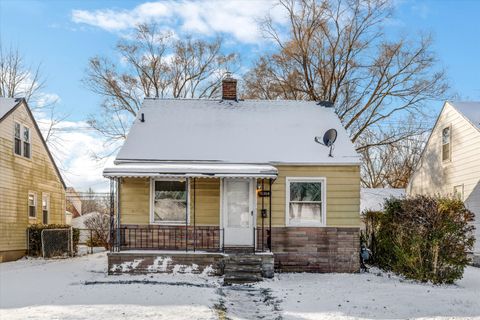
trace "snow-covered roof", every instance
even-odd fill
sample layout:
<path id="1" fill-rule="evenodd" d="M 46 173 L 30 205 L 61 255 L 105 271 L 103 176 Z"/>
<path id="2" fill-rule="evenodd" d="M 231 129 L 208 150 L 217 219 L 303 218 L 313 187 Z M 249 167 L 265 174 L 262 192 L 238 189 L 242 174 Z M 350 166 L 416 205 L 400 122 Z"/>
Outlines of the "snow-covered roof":
<path id="1" fill-rule="evenodd" d="M 10 98 L 0 97 L 0 120 L 12 109 L 19 103 L 19 100 L 15 98 Z"/>
<path id="2" fill-rule="evenodd" d="M 245 177 L 268 178 L 275 178 L 277 175 L 277 169 L 269 165 L 241 164 L 213 163 L 136 163 L 130 163 L 118 163 L 111 167 L 105 168 L 103 173 L 105 177 Z"/>
<path id="3" fill-rule="evenodd" d="M 363 212 L 367 210 L 374 211 L 379 211 L 383 210 L 383 206 L 386 199 L 392 198 L 400 198 L 405 197 L 405 189 L 385 188 L 361 188 L 360 195 L 360 212 Z"/>
<path id="4" fill-rule="evenodd" d="M 480 130 L 480 102 L 476 102 L 472 101 L 468 102 L 449 102 L 451 101 L 447 102 L 452 106 L 472 123 L 476 128 Z"/>
<path id="5" fill-rule="evenodd" d="M 346 131 L 332 108 L 323 107 L 314 102 L 281 100 L 270 101 L 264 100 L 242 100 L 237 102 L 232 100 L 174 99 L 145 99 L 126 141 L 116 157 L 116 164 L 127 161 L 145 162 L 152 161 L 172 161 L 246 164 L 250 163 L 259 164 L 359 164 L 360 160 Z M 333 157 L 329 157 L 329 148 L 314 141 L 315 136 L 322 136 L 330 128 L 337 129 L 338 135 L 333 151 Z M 141 122 L 142 113 L 145 121 Z"/>

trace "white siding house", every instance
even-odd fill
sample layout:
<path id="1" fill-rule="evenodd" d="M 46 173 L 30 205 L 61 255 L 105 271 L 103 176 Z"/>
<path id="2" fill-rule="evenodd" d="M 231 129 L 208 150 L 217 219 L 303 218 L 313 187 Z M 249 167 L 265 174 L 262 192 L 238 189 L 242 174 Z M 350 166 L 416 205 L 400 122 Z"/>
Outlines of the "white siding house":
<path id="1" fill-rule="evenodd" d="M 468 208 L 476 214 L 476 239 L 475 252 L 480 253 L 480 102 L 446 102 L 439 116 L 424 150 L 419 164 L 407 188 L 407 194 L 454 195 L 463 200 Z"/>

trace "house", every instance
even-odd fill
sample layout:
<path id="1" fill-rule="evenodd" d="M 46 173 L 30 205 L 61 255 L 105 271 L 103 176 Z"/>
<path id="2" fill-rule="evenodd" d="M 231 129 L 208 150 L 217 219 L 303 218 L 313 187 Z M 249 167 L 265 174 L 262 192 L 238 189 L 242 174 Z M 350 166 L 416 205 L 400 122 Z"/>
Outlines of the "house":
<path id="1" fill-rule="evenodd" d="M 480 102 L 452 102 L 448 101 L 444 105 L 433 129 L 423 152 L 419 163 L 407 187 L 407 194 L 419 194 L 455 196 L 464 201 L 466 207 L 476 214 L 476 237 L 475 252 L 480 253 L 480 141 Z"/>
<path id="2" fill-rule="evenodd" d="M 359 270 L 359 245 L 360 159 L 347 133 L 330 105 L 323 106 L 316 102 L 248 100 L 237 99 L 236 80 L 228 78 L 223 81 L 222 99 L 145 99 L 125 142 L 118 153 L 113 166 L 105 168 L 103 174 L 113 182 L 111 186 L 115 204 L 114 251 L 109 254 L 109 271 L 124 270 L 133 264 L 144 270 L 154 270 L 153 264 L 166 257 L 173 262 L 183 264 L 187 261 L 201 267 L 207 258 L 205 254 L 194 253 L 220 252 L 223 256 L 240 252 L 267 258 L 279 271 L 354 272 Z M 332 128 L 338 133 L 333 148 L 317 143 L 314 139 Z M 163 250 L 159 253 L 141 252 L 145 250 Z M 169 255 L 165 250 L 178 251 Z M 212 253 L 212 259 L 221 259 Z"/>
<path id="3" fill-rule="evenodd" d="M 72 219 L 76 218 L 82 215 L 82 200 L 80 196 L 77 192 L 73 187 L 67 187 L 66 192 L 66 210 L 71 213 Z"/>
<path id="4" fill-rule="evenodd" d="M 392 198 L 396 198 L 397 199 L 405 197 L 405 189 L 399 188 L 361 188 L 360 193 L 360 213 L 368 211 L 383 211 L 384 207 L 385 200 Z"/>
<path id="5" fill-rule="evenodd" d="M 65 223 L 65 185 L 63 180 L 29 107 L 24 99 L 0 98 L 0 262 L 17 259 L 26 253 L 26 229 L 30 224 L 39 223 Z"/>

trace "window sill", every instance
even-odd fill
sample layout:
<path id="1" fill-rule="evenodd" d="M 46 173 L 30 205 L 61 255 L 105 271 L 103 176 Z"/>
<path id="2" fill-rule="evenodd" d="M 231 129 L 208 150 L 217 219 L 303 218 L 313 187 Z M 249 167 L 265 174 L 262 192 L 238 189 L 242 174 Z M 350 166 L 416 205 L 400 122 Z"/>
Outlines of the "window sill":
<path id="1" fill-rule="evenodd" d="M 309 223 L 311 224 L 286 224 L 286 227 L 310 227 L 314 228 L 327 227 L 327 225 L 325 224 L 313 224 Z"/>
<path id="2" fill-rule="evenodd" d="M 150 224 L 151 225 L 168 226 L 184 226 L 187 224 L 184 222 L 155 222 L 151 221 Z M 187 225 L 190 226 L 190 222 L 188 222 Z"/>
<path id="3" fill-rule="evenodd" d="M 19 155 L 14 152 L 15 153 L 13 153 L 15 157 L 29 161 L 32 161 L 32 158 L 30 157 L 26 157 L 22 155 Z"/>

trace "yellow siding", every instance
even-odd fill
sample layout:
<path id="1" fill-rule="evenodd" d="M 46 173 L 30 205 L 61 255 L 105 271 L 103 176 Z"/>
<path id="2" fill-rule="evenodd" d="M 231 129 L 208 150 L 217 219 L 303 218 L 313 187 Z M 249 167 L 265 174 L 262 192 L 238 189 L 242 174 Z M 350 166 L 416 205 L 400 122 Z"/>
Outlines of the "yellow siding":
<path id="1" fill-rule="evenodd" d="M 272 226 L 285 226 L 285 207 L 286 193 L 285 177 L 326 177 L 327 191 L 326 207 L 327 211 L 327 226 L 359 227 L 360 177 L 359 166 L 278 166 L 279 176 L 272 186 Z M 123 179 L 121 190 L 121 224 L 149 224 L 149 201 L 150 184 L 148 179 Z M 219 225 L 220 217 L 220 179 L 197 179 L 196 186 L 196 225 Z M 190 214 L 193 215 L 193 182 L 190 186 Z M 258 216 L 257 223 L 261 224 L 260 212 L 261 206 L 261 197 L 257 201 Z M 265 206 L 268 210 L 268 198 L 265 198 Z M 265 179 L 265 189 L 268 189 L 268 181 Z"/>
<path id="2" fill-rule="evenodd" d="M 48 193 L 50 197 L 50 208 L 49 223 L 65 223 L 65 191 L 60 179 L 57 174 L 32 120 L 29 116 L 26 106 L 22 105 L 0 123 L 0 251 L 21 250 L 26 250 L 26 229 L 30 223 L 42 223 L 42 212 L 41 205 L 42 193 Z M 13 147 L 14 121 L 29 127 L 31 138 L 31 160 L 13 154 Z M 37 193 L 37 219 L 28 218 L 28 191 Z M 0 260 L 3 258 L 0 253 Z"/>
<path id="3" fill-rule="evenodd" d="M 276 166 L 278 170 L 278 177 L 272 186 L 272 226 L 285 226 L 286 186 L 286 177 L 325 177 L 327 198 L 326 207 L 327 214 L 326 219 L 327 226 L 358 227 L 360 222 L 359 217 L 360 195 L 360 174 L 358 166 Z M 257 223 L 260 225 L 261 221 L 260 216 L 261 198 L 258 199 L 257 206 L 259 214 Z M 265 206 L 268 210 L 268 198 L 265 199 Z M 269 219 L 266 219 L 267 224 Z"/>
<path id="4" fill-rule="evenodd" d="M 120 188 L 121 210 L 121 224 L 149 224 L 150 218 L 150 183 L 149 179 L 128 178 L 123 180 Z M 195 203 L 196 217 L 196 225 L 219 225 L 220 199 L 220 183 L 218 179 L 196 179 L 196 199 Z M 190 220 L 193 224 L 193 180 L 190 186 L 191 190 L 190 195 Z"/>

